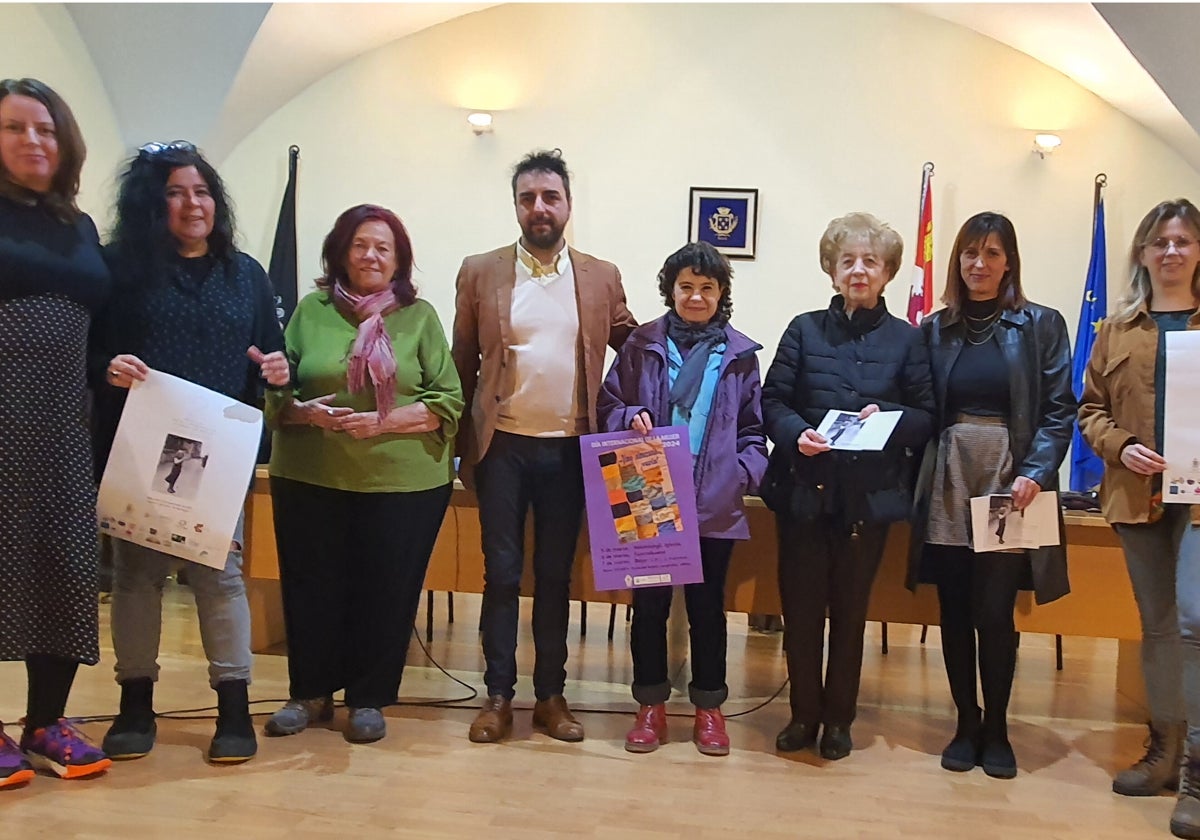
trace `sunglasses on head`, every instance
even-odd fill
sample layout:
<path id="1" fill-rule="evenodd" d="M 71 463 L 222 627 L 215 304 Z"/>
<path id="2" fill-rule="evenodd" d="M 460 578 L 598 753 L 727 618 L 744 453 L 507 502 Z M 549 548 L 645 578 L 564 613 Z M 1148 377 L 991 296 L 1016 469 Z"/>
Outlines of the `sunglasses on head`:
<path id="1" fill-rule="evenodd" d="M 178 151 L 193 153 L 197 151 L 195 145 L 187 141 L 178 140 L 167 143 L 157 142 L 147 143 L 138 148 L 139 157 L 148 158 L 152 158 L 156 156 L 167 152 Z"/>

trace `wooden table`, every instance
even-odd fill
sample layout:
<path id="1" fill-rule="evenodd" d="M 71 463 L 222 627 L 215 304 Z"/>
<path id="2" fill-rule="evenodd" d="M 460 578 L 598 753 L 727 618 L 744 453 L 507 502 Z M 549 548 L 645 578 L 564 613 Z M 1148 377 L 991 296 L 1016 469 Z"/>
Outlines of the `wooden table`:
<path id="1" fill-rule="evenodd" d="M 1068 513 L 1066 519 L 1071 594 L 1049 605 L 1035 606 L 1031 593 L 1021 592 L 1016 607 L 1016 626 L 1022 632 L 1118 639 L 1117 691 L 1144 709 L 1145 699 L 1140 667 L 1140 624 L 1120 545 L 1114 532 L 1099 515 Z M 252 647 L 261 652 L 285 641 L 269 485 L 265 469 L 260 468 L 246 509 L 246 574 L 252 621 Z M 733 612 L 780 614 L 776 567 L 776 535 L 774 517 L 756 496 L 746 498 L 752 540 L 737 543 L 726 586 L 726 607 Z M 435 545 L 425 582 L 427 590 L 481 593 L 483 568 L 477 501 L 474 494 L 457 483 Z M 870 621 L 937 626 L 939 617 L 934 587 L 923 586 L 914 594 L 905 589 L 907 525 L 897 525 L 891 530 L 867 613 Z M 629 604 L 629 591 L 600 592 L 593 588 L 586 529 L 579 541 L 570 597 L 585 602 Z M 523 578 L 523 594 L 532 595 L 532 576 L 528 569 Z"/>

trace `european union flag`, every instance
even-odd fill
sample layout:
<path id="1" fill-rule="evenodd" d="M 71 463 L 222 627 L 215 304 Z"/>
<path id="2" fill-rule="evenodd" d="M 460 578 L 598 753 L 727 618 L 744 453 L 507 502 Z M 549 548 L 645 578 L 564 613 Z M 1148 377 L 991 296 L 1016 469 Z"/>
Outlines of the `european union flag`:
<path id="1" fill-rule="evenodd" d="M 1104 205 L 1102 194 L 1096 202 L 1091 253 L 1074 347 L 1073 366 L 1073 386 L 1077 398 L 1081 396 L 1087 367 L 1096 334 L 1107 313 L 1106 296 L 1106 259 Z M 1103 462 L 1091 449 L 1081 435 L 1076 421 L 1073 437 L 1070 490 L 1080 492 L 1094 490 L 1100 483 L 1103 472 Z"/>

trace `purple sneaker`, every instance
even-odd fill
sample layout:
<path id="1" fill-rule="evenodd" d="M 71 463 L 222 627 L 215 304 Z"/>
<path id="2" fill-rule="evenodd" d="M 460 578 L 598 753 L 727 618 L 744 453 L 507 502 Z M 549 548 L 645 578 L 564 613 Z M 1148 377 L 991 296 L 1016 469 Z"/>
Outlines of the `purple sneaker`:
<path id="1" fill-rule="evenodd" d="M 31 780 L 35 774 L 30 764 L 23 755 L 17 743 L 4 733 L 2 724 L 0 724 L 0 788 L 21 785 Z"/>
<path id="2" fill-rule="evenodd" d="M 29 762 L 35 769 L 48 770 L 63 778 L 71 779 L 87 777 L 103 772 L 111 766 L 112 762 L 103 751 L 90 743 L 79 729 L 66 718 L 61 718 L 55 723 L 25 734 L 21 740 L 21 748 Z"/>

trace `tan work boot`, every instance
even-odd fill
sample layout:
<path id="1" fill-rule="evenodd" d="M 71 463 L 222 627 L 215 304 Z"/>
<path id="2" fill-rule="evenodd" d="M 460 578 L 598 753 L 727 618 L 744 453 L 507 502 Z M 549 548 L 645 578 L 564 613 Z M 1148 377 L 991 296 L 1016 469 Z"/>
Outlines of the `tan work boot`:
<path id="1" fill-rule="evenodd" d="M 1170 822 L 1170 830 L 1174 836 L 1194 840 L 1200 837 L 1200 749 L 1193 748 L 1181 772 L 1178 800 Z"/>
<path id="2" fill-rule="evenodd" d="M 1117 774 L 1112 785 L 1113 792 L 1127 796 L 1156 796 L 1165 789 L 1174 790 L 1178 788 L 1180 767 L 1186 726 L 1183 722 L 1173 723 L 1151 722 L 1149 738 L 1146 745 L 1147 751 L 1143 757 L 1131 767 Z"/>

